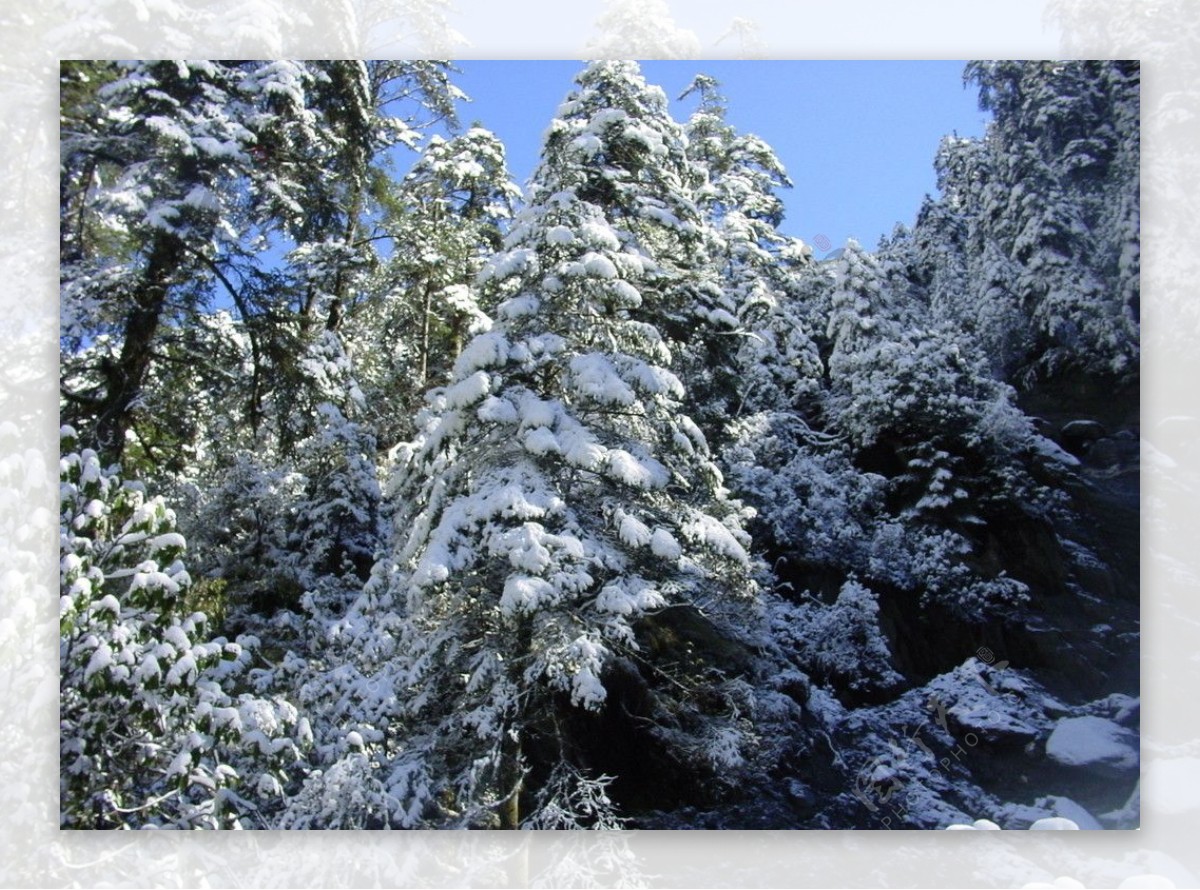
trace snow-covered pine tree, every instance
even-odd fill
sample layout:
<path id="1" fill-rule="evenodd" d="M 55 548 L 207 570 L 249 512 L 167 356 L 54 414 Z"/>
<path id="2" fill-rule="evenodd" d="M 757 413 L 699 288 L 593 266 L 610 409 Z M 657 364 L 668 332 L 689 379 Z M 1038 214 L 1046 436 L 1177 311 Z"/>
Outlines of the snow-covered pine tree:
<path id="1" fill-rule="evenodd" d="M 352 363 L 336 330 L 323 329 L 296 363 L 293 379 L 294 400 L 281 422 L 304 434 L 286 455 L 266 441 L 256 450 L 236 435 L 202 462 L 195 479 L 185 479 L 179 487 L 187 496 L 189 538 L 202 558 L 195 561 L 195 569 L 222 584 L 230 627 L 254 632 L 278 649 L 284 640 L 270 638 L 272 623 L 288 638 L 306 592 L 339 616 L 366 579 L 381 540 L 380 489 L 376 464 L 376 441 L 370 426 L 363 422 L 365 398 L 357 382 Z"/>
<path id="2" fill-rule="evenodd" d="M 64 126 L 63 415 L 122 443 L 128 473 L 176 487 L 192 506 L 183 517 L 198 573 L 222 580 L 230 607 L 272 613 L 278 605 L 294 605 L 303 589 L 350 558 L 364 575 L 374 552 L 373 442 L 353 401 L 354 380 L 340 380 L 333 395 L 320 365 L 346 365 L 338 320 L 358 297 L 376 257 L 368 219 L 385 180 L 381 156 L 396 145 L 416 143 L 418 123 L 453 112 L 445 62 L 273 62 L 142 63 L 63 71 L 72 96 Z M 154 243 L 183 258 L 160 289 L 146 284 L 153 270 L 142 258 Z M 338 529 L 344 538 L 317 543 L 317 529 Z M 113 401 L 129 397 L 127 412 Z"/>
<path id="3" fill-rule="evenodd" d="M 281 147 L 296 163 L 307 187 L 305 210 L 294 217 L 291 234 L 296 247 L 293 261 L 300 272 L 297 311 L 303 334 L 317 329 L 318 324 L 336 330 L 351 298 L 357 298 L 366 270 L 377 262 L 378 206 L 389 187 L 386 154 L 396 146 L 415 148 L 420 138 L 418 128 L 438 119 L 455 126 L 453 100 L 462 96 L 447 80 L 447 63 L 427 61 L 336 61 L 319 63 L 319 79 L 309 88 L 313 123 L 328 133 L 318 152 L 305 151 L 285 137 Z"/>
<path id="4" fill-rule="evenodd" d="M 1022 270 L 992 232 L 998 220 L 985 221 L 978 212 L 986 186 L 992 177 L 992 159 L 981 141 L 949 136 L 942 139 L 934 164 L 942 197 L 936 201 L 926 196 L 908 240 L 914 259 L 913 277 L 932 320 L 957 326 L 979 345 L 993 376 L 1005 381 L 1026 361 L 1035 337 L 1033 319 L 1022 310 L 1017 288 Z"/>
<path id="5" fill-rule="evenodd" d="M 253 240 L 298 212 L 301 187 L 289 163 L 271 149 L 273 137 L 313 133 L 304 103 L 304 88 L 315 74 L 300 63 L 243 63 L 154 61 L 105 66 L 105 81 L 63 126 L 63 181 L 76 191 L 63 197 L 63 315 L 64 369 L 78 378 L 77 388 L 65 389 L 67 415 L 95 425 L 102 452 L 110 459 L 120 458 L 135 418 L 153 403 L 144 387 L 165 331 L 188 320 L 209 300 L 212 286 L 223 287 L 243 318 L 254 314 L 222 266 L 254 246 Z M 73 63 L 64 63 L 64 79 L 74 76 Z"/>
<path id="6" fill-rule="evenodd" d="M 1005 224 L 994 209 L 987 217 L 981 212 L 996 176 L 994 160 L 986 142 L 949 135 L 941 141 L 934 163 L 941 199 L 925 198 L 910 237 L 916 258 L 916 278 L 924 291 L 933 319 L 958 326 L 978 343 L 995 378 L 1008 381 L 1026 363 L 1036 338 L 1032 316 L 1022 308 L 1017 284 L 1021 277 L 1020 265 L 995 232 Z"/>
<path id="7" fill-rule="evenodd" d="M 131 429 L 165 441 L 161 450 L 174 450 L 176 430 L 165 419 L 173 390 L 186 388 L 187 374 L 171 379 L 174 363 L 163 357 L 214 303 L 227 307 L 247 336 L 251 373 L 230 379 L 244 401 L 238 412 L 254 436 L 272 419 L 268 396 L 288 387 L 288 377 L 315 331 L 336 321 L 355 279 L 370 259 L 370 239 L 362 237 L 361 220 L 380 177 L 378 155 L 393 144 L 415 142 L 417 119 L 447 114 L 452 89 L 445 80 L 445 62 L 153 62 L 64 64 L 62 78 L 68 99 L 62 123 L 62 329 L 64 418 L 86 429 L 94 426 L 106 460 L 122 457 Z M 207 364 L 217 376 L 224 366 L 221 344 L 194 339 L 191 363 Z M 280 442 L 285 454 L 296 439 L 280 428 Z M 288 263 L 265 259 L 295 246 Z M 150 386 L 156 368 L 161 386 Z"/>
<path id="8" fill-rule="evenodd" d="M 520 191 L 507 172 L 503 146 L 491 131 L 476 126 L 448 139 L 433 135 L 416 162 L 385 203 L 386 216 L 380 225 L 392 243 L 391 255 L 371 281 L 365 298 L 348 314 L 346 336 L 355 346 L 356 365 L 367 397 L 368 416 L 385 448 L 413 435 L 411 421 L 427 389 L 447 383 L 455 359 L 471 336 L 489 329 L 488 307 L 479 306 L 471 284 L 486 259 L 500 247 L 501 229 L 510 219 Z"/>
<path id="9" fill-rule="evenodd" d="M 390 154 L 398 145 L 414 149 L 420 140 L 419 127 L 440 119 L 455 127 L 453 100 L 461 95 L 447 81 L 447 63 L 431 61 L 320 62 L 319 77 L 309 90 L 313 124 L 328 134 L 315 151 L 284 137 L 281 147 L 293 162 L 308 190 L 304 212 L 295 215 L 287 232 L 292 246 L 276 292 L 283 298 L 275 309 L 280 322 L 272 353 L 272 385 L 265 412 L 275 421 L 280 456 L 289 458 L 295 445 L 314 433 L 316 414 L 294 410 L 297 403 L 316 404 L 322 397 L 303 391 L 312 382 L 301 363 L 327 331 L 339 332 L 344 344 L 351 349 L 357 330 L 342 331 L 343 320 L 368 300 L 378 286 L 374 276 L 382 262 L 377 246 L 389 236 L 383 228 L 384 209 L 390 205 Z M 374 344 L 362 343 L 362 353 L 371 353 Z"/>
<path id="10" fill-rule="evenodd" d="M 695 94 L 700 104 L 686 126 L 689 158 L 705 173 L 708 182 L 697 191 L 699 203 L 710 224 L 710 253 L 724 297 L 736 319 L 735 326 L 707 340 L 707 354 L 687 376 L 695 405 L 691 410 L 704 427 L 723 438 L 723 426 L 733 417 L 764 410 L 789 410 L 818 389 L 822 370 L 819 356 L 798 307 L 788 293 L 789 281 L 811 272 L 811 253 L 803 243 L 779 233 L 784 208 L 776 190 L 792 187 L 784 167 L 769 145 L 753 134 L 741 135 L 725 121 L 726 103 L 717 80 L 699 74 L 679 98 Z M 729 326 L 729 320 L 719 314 L 714 320 Z"/>
<path id="11" fill-rule="evenodd" d="M 973 549 L 969 530 L 982 528 L 1009 509 L 1028 516 L 1044 515 L 1052 499 L 1029 475 L 1028 462 L 1038 445 L 1031 421 L 1016 407 L 1012 389 L 992 377 L 973 340 L 951 322 L 917 325 L 915 314 L 905 313 L 902 300 L 887 290 L 877 262 L 852 242 L 842 261 L 832 299 L 829 413 L 832 426 L 845 434 L 858 468 L 888 477 L 887 511 L 911 532 L 911 555 L 901 557 L 889 533 L 878 539 L 881 549 L 892 554 L 876 563 L 913 566 L 891 577 L 901 586 L 924 585 L 929 597 L 976 621 L 992 607 L 1005 608 L 1022 600 L 1025 586 L 1005 577 L 973 579 L 962 561 Z"/>
<path id="12" fill-rule="evenodd" d="M 502 297 L 494 329 L 473 339 L 456 361 L 451 385 L 432 394 L 418 437 L 404 452 L 390 492 L 395 504 L 395 545 L 336 634 L 350 658 L 308 686 L 309 699 L 333 704 L 339 716 L 324 749 L 333 760 L 295 802 L 293 825 L 328 823 L 333 777 L 372 774 L 371 800 L 338 820 L 398 825 L 611 826 L 616 818 L 601 773 L 662 767 L 695 784 L 699 777 L 731 778 L 748 753 L 749 687 L 739 678 L 753 663 L 738 634 L 750 624 L 757 596 L 738 504 L 728 499 L 700 429 L 679 410 L 684 391 L 657 321 L 676 322 L 690 311 L 672 273 L 679 244 L 697 228 L 670 164 L 683 153 L 661 92 L 647 87 L 632 63 L 593 63 L 551 126 L 530 196 L 504 247 L 481 272 L 480 285 Z M 627 736 L 616 751 L 594 736 L 605 721 L 616 721 Z"/>
<path id="13" fill-rule="evenodd" d="M 366 402 L 337 332 L 326 329 L 313 343 L 301 364 L 311 401 L 308 408 L 316 420 L 313 432 L 296 447 L 296 470 L 304 479 L 304 494 L 290 511 L 293 546 L 299 556 L 301 586 L 308 591 L 331 584 L 337 587 L 366 578 L 379 544 L 379 517 L 380 489 L 375 465 L 376 441 L 372 432 L 359 421 Z"/>
<path id="14" fill-rule="evenodd" d="M 965 258 L 931 255 L 927 262 L 966 261 L 969 298 L 963 302 L 961 324 L 977 329 L 979 338 L 998 361 L 1000 373 L 1024 386 L 1036 379 L 1077 371 L 1124 383 L 1136 377 L 1139 308 L 1138 113 L 1139 70 L 1136 62 L 1026 62 L 1007 61 L 969 63 L 964 77 L 979 87 L 981 106 L 995 114 L 984 140 L 944 139 L 937 163 L 943 204 L 966 223 Z"/>
<path id="15" fill-rule="evenodd" d="M 829 350 L 828 364 L 831 394 L 835 398 L 831 415 L 839 423 L 847 422 L 847 410 L 856 403 L 854 388 L 860 377 L 861 364 L 870 345 L 897 338 L 898 326 L 893 314 L 890 293 L 885 289 L 883 273 L 876 259 L 851 238 L 836 268 L 836 285 L 830 294 L 830 310 L 825 332 Z M 870 430 L 854 430 L 855 438 L 865 445 L 874 437 Z"/>

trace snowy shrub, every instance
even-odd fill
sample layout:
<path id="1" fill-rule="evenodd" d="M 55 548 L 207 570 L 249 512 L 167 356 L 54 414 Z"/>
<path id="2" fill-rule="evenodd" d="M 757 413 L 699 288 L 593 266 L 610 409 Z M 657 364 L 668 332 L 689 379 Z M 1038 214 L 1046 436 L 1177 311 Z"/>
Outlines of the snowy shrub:
<path id="1" fill-rule="evenodd" d="M 730 427 L 732 441 L 722 454 L 734 490 L 758 510 L 756 523 L 762 542 L 772 549 L 801 555 L 807 564 L 822 566 L 856 566 L 862 562 L 874 517 L 880 513 L 887 486 L 884 477 L 859 471 L 835 438 L 812 430 L 800 417 L 786 412 L 763 413 L 740 419 Z"/>
<path id="2" fill-rule="evenodd" d="M 839 441 L 814 431 L 793 414 L 779 413 L 747 417 L 730 426 L 734 438 L 723 454 L 734 490 L 757 508 L 756 532 L 780 562 L 779 571 L 801 574 L 788 582 L 803 584 L 806 572 L 854 574 L 869 584 L 874 579 L 889 587 L 917 594 L 922 605 L 936 604 L 971 622 L 1007 612 L 1027 600 L 1027 586 L 1003 573 L 989 578 L 968 565 L 977 547 L 965 534 L 939 523 L 936 511 L 920 509 L 894 511 L 887 506 L 898 482 L 859 469 Z M 989 499 L 1012 499 L 1030 483 L 1018 464 L 1012 463 L 1013 487 L 995 492 L 973 490 L 972 508 L 978 508 Z M 933 474 L 924 497 L 932 500 L 945 482 Z"/>
<path id="3" fill-rule="evenodd" d="M 203 468 L 201 478 L 213 480 L 209 485 L 191 487 L 194 494 L 184 517 L 196 557 L 196 573 L 225 582 L 230 620 L 245 621 L 249 613 L 270 613 L 281 607 L 294 608 L 302 590 L 300 554 L 291 544 L 291 519 L 295 505 L 303 496 L 304 477 L 294 471 L 289 463 L 271 461 L 270 456 L 239 449 Z"/>
<path id="4" fill-rule="evenodd" d="M 854 692 L 876 693 L 894 690 L 902 684 L 903 678 L 894 668 L 888 643 L 880 627 L 878 596 L 852 577 L 843 584 L 835 602 L 827 605 L 812 600 L 799 605 L 783 602 L 776 603 L 771 614 L 772 630 L 798 664 L 813 677 Z"/>
<path id="5" fill-rule="evenodd" d="M 965 330 L 949 323 L 915 325 L 905 318 L 919 308 L 898 309 L 896 295 L 889 293 L 877 261 L 852 244 L 846 255 L 834 293 L 829 332 L 833 340 L 826 411 L 833 426 L 845 433 L 859 463 L 875 464 L 894 480 L 893 501 L 920 517 L 964 518 L 994 503 L 1008 502 L 1035 514 L 1047 500 L 1022 466 L 1036 448 L 1033 424 L 1016 406 L 1014 390 L 991 377 L 977 343 Z"/>
<path id="6" fill-rule="evenodd" d="M 921 525 L 909 528 L 896 521 L 880 525 L 871 540 L 867 566 L 869 575 L 901 588 L 920 592 L 922 605 L 936 603 L 964 621 L 978 623 L 996 615 L 1008 613 L 1028 600 L 1028 586 L 1002 572 L 994 577 L 985 577 L 972 570 L 964 561 L 975 549 L 966 538 L 950 530 Z"/>
<path id="7" fill-rule="evenodd" d="M 582 775 L 570 764 L 562 763 L 557 766 L 539 792 L 539 798 L 534 809 L 535 814 L 522 826 L 529 830 L 560 830 L 569 829 L 616 830 L 624 827 L 624 823 L 616 814 L 614 804 L 606 792 L 613 778 L 603 775 L 594 778 Z"/>
<path id="8" fill-rule="evenodd" d="M 290 736 L 300 719 L 295 707 L 280 698 L 264 699 L 233 691 L 249 664 L 251 640 L 205 639 L 205 615 L 181 610 L 190 579 L 180 559 L 186 545 L 175 529 L 174 515 L 160 497 L 147 497 L 142 487 L 102 469 L 95 451 L 77 449 L 74 430 L 63 427 L 61 471 L 60 708 L 61 827 L 69 828 L 159 827 L 180 828 L 267 827 L 254 817 L 276 805 L 300 750 Z"/>

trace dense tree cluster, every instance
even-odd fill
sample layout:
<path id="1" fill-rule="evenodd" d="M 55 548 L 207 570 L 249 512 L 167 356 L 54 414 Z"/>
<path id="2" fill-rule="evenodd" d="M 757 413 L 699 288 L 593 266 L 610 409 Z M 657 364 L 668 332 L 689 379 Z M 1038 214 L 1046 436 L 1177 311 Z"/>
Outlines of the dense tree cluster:
<path id="1" fill-rule="evenodd" d="M 813 815 L 822 773 L 857 766 L 851 753 L 821 768 L 847 710 L 894 701 L 966 661 L 979 641 L 1046 622 L 1058 591 L 1084 591 L 1104 562 L 1081 524 L 1080 451 L 1095 439 L 1084 425 L 1061 435 L 1021 407 L 1042 385 L 1137 386 L 1137 65 L 1124 63 L 972 63 L 965 73 L 996 117 L 984 140 L 946 139 L 936 160 L 943 193 L 872 253 L 853 243 L 831 261 L 779 230 L 787 172 L 768 144 L 729 125 L 719 83 L 701 74 L 685 93 L 697 110 L 682 124 L 632 62 L 593 62 L 582 71 L 545 134 L 540 163 L 523 193 L 508 177 L 502 143 L 483 126 L 457 127 L 452 67 L 438 62 L 155 62 L 62 64 L 62 823 L 64 827 L 526 827 L 865 825 L 874 804 L 859 788 L 836 817 Z M 935 658 L 912 651 L 939 628 L 949 643 Z"/>
<path id="2" fill-rule="evenodd" d="M 989 351 L 998 374 L 1021 383 L 1074 368 L 1124 381 L 1137 375 L 1140 250 L 1138 94 L 1141 74 L 1137 62 L 972 62 L 965 77 L 979 88 L 981 106 L 996 116 L 984 141 L 948 137 L 935 160 L 943 199 L 924 205 L 913 233 L 916 261 L 911 272 L 918 281 L 938 281 L 930 296 L 934 308 L 975 333 Z"/>

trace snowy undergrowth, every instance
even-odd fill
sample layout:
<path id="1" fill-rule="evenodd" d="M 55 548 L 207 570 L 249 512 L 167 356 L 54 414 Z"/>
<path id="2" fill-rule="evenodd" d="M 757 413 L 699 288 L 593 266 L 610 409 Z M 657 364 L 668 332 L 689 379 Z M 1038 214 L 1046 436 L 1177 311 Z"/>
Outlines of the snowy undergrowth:
<path id="1" fill-rule="evenodd" d="M 278 806 L 308 730 L 294 706 L 278 696 L 261 698 L 242 690 L 256 640 L 205 637 L 206 616 L 186 609 L 186 593 L 192 582 L 180 560 L 186 543 L 175 530 L 174 516 L 160 497 L 147 497 L 143 488 L 101 468 L 96 452 L 78 449 L 75 431 L 62 428 L 61 499 L 60 702 L 61 821 L 65 828 L 181 828 L 266 827 L 269 812 Z"/>

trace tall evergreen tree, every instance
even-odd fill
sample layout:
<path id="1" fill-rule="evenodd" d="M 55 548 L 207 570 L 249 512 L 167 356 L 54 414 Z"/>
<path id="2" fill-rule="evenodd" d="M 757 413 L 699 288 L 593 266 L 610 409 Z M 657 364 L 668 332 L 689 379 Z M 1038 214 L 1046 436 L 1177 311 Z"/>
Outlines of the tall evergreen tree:
<path id="1" fill-rule="evenodd" d="M 735 636 L 757 597 L 737 504 L 728 499 L 699 428 L 679 410 L 685 387 L 669 369 L 670 352 L 655 320 L 673 321 L 682 310 L 671 271 L 677 243 L 695 228 L 671 211 L 694 212 L 674 189 L 669 164 L 679 153 L 660 92 L 647 88 L 633 65 L 602 63 L 587 68 L 550 129 L 543 160 L 531 187 L 531 202 L 480 279 L 502 297 L 494 330 L 476 337 L 457 359 L 451 386 L 435 394 L 392 485 L 397 540 L 339 633 L 361 657 L 309 687 L 313 697 L 353 703 L 346 716 L 358 736 L 337 769 L 365 756 L 380 767 L 378 818 L 397 824 L 613 824 L 600 774 L 615 757 L 587 739 L 587 727 L 632 710 L 646 761 L 667 761 L 666 750 L 699 773 L 727 773 L 742 762 L 744 687 L 714 678 L 721 656 L 697 651 L 672 667 L 658 658 L 654 639 L 669 614 L 677 627 Z M 630 698 L 631 681 L 644 691 Z"/>
<path id="2" fill-rule="evenodd" d="M 384 112 L 383 105 L 408 92 L 449 88 L 437 63 L 151 62 L 85 70 L 64 62 L 63 78 L 72 99 L 63 121 L 62 268 L 62 391 L 65 418 L 96 429 L 102 455 L 119 460 L 139 422 L 168 407 L 163 389 L 147 387 L 153 369 L 168 377 L 162 356 L 214 301 L 230 305 L 248 337 L 253 374 L 243 381 L 245 424 L 257 433 L 268 409 L 263 402 L 283 385 L 311 331 L 334 322 L 355 268 L 364 261 L 358 230 L 374 175 L 373 160 L 385 147 L 416 138 L 410 122 Z M 279 247 L 297 246 L 292 270 L 264 267 L 260 257 Z M 192 359 L 219 368 L 219 344 L 191 343 L 202 348 Z M 441 115 L 443 99 L 425 102 Z M 280 429 L 285 450 L 294 442 Z M 99 79 L 98 89 L 80 88 Z"/>
<path id="3" fill-rule="evenodd" d="M 371 419 L 386 448 L 413 435 L 412 419 L 427 388 L 447 384 L 453 363 L 470 337 L 490 328 L 489 308 L 480 305 L 472 285 L 486 258 L 496 250 L 521 192 L 508 176 L 503 147 L 494 134 L 480 127 L 474 127 L 447 140 L 434 135 L 387 203 L 382 235 L 391 241 L 391 254 L 370 283 L 369 292 L 349 311 L 348 332 L 371 411 Z"/>
<path id="4" fill-rule="evenodd" d="M 700 74 L 681 96 L 698 95 L 699 105 L 686 126 L 689 157 L 705 175 L 707 181 L 696 193 L 710 226 L 710 256 L 724 301 L 711 320 L 722 322 L 721 336 L 708 338 L 704 356 L 687 372 L 696 413 L 706 428 L 721 432 L 728 419 L 746 412 L 791 409 L 802 397 L 816 393 L 821 373 L 820 358 L 796 304 L 787 291 L 790 283 L 810 269 L 810 253 L 802 243 L 777 231 L 783 217 L 783 204 L 776 191 L 792 186 L 781 162 L 764 140 L 752 134 L 742 135 L 726 122 L 726 102 L 715 79 Z M 727 304 L 731 318 L 721 314 Z"/>

